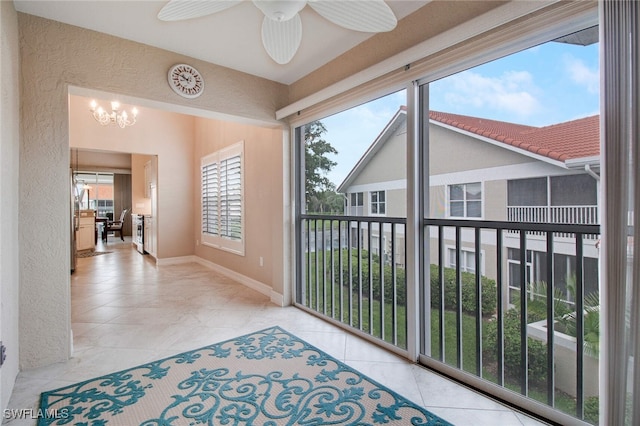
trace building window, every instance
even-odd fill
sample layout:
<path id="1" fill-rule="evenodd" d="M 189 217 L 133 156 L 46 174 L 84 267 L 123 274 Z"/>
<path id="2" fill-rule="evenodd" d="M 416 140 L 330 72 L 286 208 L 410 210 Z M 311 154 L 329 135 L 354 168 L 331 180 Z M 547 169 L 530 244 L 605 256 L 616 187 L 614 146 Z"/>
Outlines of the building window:
<path id="1" fill-rule="evenodd" d="M 548 185 L 546 176 L 541 178 L 532 178 L 513 180 L 508 181 L 507 200 L 509 206 L 546 206 L 548 203 L 548 198 L 547 193 Z"/>
<path id="2" fill-rule="evenodd" d="M 475 273 L 476 269 L 476 256 L 474 251 L 470 250 L 460 249 L 460 270 L 463 272 Z M 448 267 L 456 269 L 456 250 L 453 248 L 448 248 Z M 482 258 L 482 254 L 480 254 L 481 275 L 483 273 Z"/>
<path id="3" fill-rule="evenodd" d="M 364 195 L 361 191 L 357 193 L 350 193 L 350 205 L 349 214 L 356 216 L 362 216 L 364 213 Z"/>
<path id="4" fill-rule="evenodd" d="M 553 268 L 553 285 L 556 299 L 563 302 L 569 307 L 574 306 L 576 294 L 576 256 L 554 253 Z M 546 298 L 547 275 L 548 273 L 547 252 L 527 250 L 526 257 L 525 288 L 530 297 Z M 522 289 L 521 265 L 520 260 L 521 250 L 514 248 L 508 248 L 508 267 L 509 299 L 512 304 L 520 304 L 520 293 Z M 598 292 L 598 259 L 594 258 L 584 257 L 583 261 L 584 295 Z"/>
<path id="5" fill-rule="evenodd" d="M 450 217 L 459 217 L 480 218 L 482 215 L 482 192 L 481 183 L 477 182 L 478 183 L 457 184 L 448 186 L 449 204 L 449 213 Z"/>
<path id="6" fill-rule="evenodd" d="M 372 215 L 386 215 L 386 202 L 385 191 L 374 191 L 370 193 L 370 197 L 371 209 L 370 211 Z"/>
<path id="7" fill-rule="evenodd" d="M 512 180 L 508 181 L 508 206 L 593 206 L 597 205 L 597 181 L 589 175 L 583 174 L 573 175 L 547 177 Z"/>
<path id="8" fill-rule="evenodd" d="M 114 173 L 75 172 L 76 192 L 79 196 L 78 203 L 78 208 L 95 210 L 98 217 L 109 217 L 112 221 L 114 217 Z"/>
<path id="9" fill-rule="evenodd" d="M 203 244 L 244 255 L 244 247 L 243 212 L 244 208 L 243 191 L 243 141 L 203 157 L 201 161 L 202 205 L 202 240 Z"/>

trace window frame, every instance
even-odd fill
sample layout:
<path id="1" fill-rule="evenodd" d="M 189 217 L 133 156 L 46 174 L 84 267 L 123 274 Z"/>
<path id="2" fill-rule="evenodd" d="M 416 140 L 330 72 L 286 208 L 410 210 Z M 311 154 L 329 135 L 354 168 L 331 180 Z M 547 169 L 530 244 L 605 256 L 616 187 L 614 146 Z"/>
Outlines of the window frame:
<path id="1" fill-rule="evenodd" d="M 386 190 L 378 190 L 374 191 L 369 191 L 369 216 L 386 216 Z M 377 211 L 375 214 L 373 211 L 374 205 L 377 206 Z M 380 196 L 382 193 L 384 200 L 380 202 Z M 375 193 L 377 198 L 375 203 L 373 199 Z M 380 207 L 382 206 L 384 211 L 380 214 Z"/>
<path id="2" fill-rule="evenodd" d="M 474 249 L 466 247 L 461 247 L 460 250 L 461 258 L 463 265 L 460 266 L 460 271 L 475 274 L 475 257 L 476 253 Z M 455 255 L 456 247 L 453 245 L 446 244 L 446 249 L 447 256 L 446 263 L 446 267 L 456 269 Z M 484 275 L 485 271 L 485 255 L 484 250 L 481 250 L 479 256 L 480 254 L 480 275 Z M 468 256 L 474 257 L 473 263 L 470 266 L 467 262 Z M 471 271 L 470 268 L 474 268 Z"/>
<path id="3" fill-rule="evenodd" d="M 201 159 L 201 168 L 200 191 L 201 195 L 200 218 L 200 230 L 202 245 L 230 252 L 239 255 L 244 256 L 245 252 L 245 241 L 246 237 L 245 226 L 245 219 L 244 215 L 245 209 L 244 174 L 245 176 L 244 157 L 244 141 L 240 141 L 234 144 L 204 156 Z M 228 213 L 228 210 L 224 210 L 220 200 L 217 203 L 217 212 L 218 234 L 205 231 L 204 221 L 205 213 L 205 184 L 203 174 L 204 168 L 217 163 L 218 176 L 217 180 L 218 184 L 218 189 L 216 194 L 220 199 L 222 177 L 220 175 L 221 163 L 239 157 L 239 175 L 240 195 L 239 199 L 240 207 L 239 220 L 240 218 L 240 238 L 235 238 L 228 232 L 224 232 L 220 229 L 223 213 Z"/>
<path id="4" fill-rule="evenodd" d="M 446 206 L 448 218 L 466 219 L 473 219 L 480 220 L 484 218 L 484 187 L 483 182 L 467 182 L 463 183 L 455 183 L 447 184 L 445 188 L 446 194 L 447 206 Z M 467 185 L 472 185 L 477 183 L 480 187 L 480 200 L 467 200 Z M 463 186 L 463 200 L 451 200 L 451 186 Z M 480 202 L 480 216 L 468 216 L 468 202 Z M 452 213 L 451 202 L 463 202 L 463 215 L 459 216 Z"/>
<path id="5" fill-rule="evenodd" d="M 349 192 L 348 202 L 349 206 L 348 214 L 352 216 L 364 216 L 364 207 L 365 203 L 364 198 L 364 192 L 360 191 L 361 192 Z M 362 204 L 354 204 L 353 203 L 354 196 L 356 201 L 356 202 L 361 201 Z M 358 208 L 360 208 L 360 211 L 358 215 Z M 360 194 L 360 200 L 357 199 Z"/>

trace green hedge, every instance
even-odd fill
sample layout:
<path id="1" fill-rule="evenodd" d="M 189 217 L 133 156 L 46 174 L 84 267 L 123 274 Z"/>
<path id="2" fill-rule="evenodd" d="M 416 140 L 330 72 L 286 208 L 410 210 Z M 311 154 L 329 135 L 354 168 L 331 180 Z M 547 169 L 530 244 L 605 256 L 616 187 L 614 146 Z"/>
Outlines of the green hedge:
<path id="1" fill-rule="evenodd" d="M 368 298 L 369 294 L 369 281 L 370 276 L 369 259 L 369 252 L 366 250 L 361 250 L 360 263 L 360 267 L 362 271 L 362 280 L 359 279 L 358 259 L 356 250 L 352 250 L 351 254 L 352 258 L 351 273 L 352 280 L 351 285 L 354 292 L 360 291 L 360 282 L 363 284 L 361 290 L 364 297 Z M 406 277 L 404 268 L 395 267 L 395 283 L 396 303 L 399 305 L 406 305 Z M 372 273 L 371 280 L 373 287 L 373 296 L 374 300 L 380 300 L 381 296 L 380 285 L 380 259 L 378 255 L 371 254 L 372 266 Z M 384 300 L 388 302 L 392 299 L 393 293 L 392 264 L 385 263 L 383 267 L 384 275 Z M 349 287 L 349 252 L 346 250 L 342 250 L 342 282 L 345 287 Z M 337 282 L 340 273 L 336 250 L 334 253 L 334 272 Z M 329 267 L 326 271 L 330 271 Z"/>
<path id="2" fill-rule="evenodd" d="M 476 281 L 475 274 L 465 272 L 461 272 L 462 298 L 462 312 L 476 315 Z M 481 276 L 481 284 L 482 316 L 491 316 L 496 312 L 497 306 L 497 293 L 495 280 Z M 456 287 L 456 270 L 452 268 L 444 268 L 445 302 L 445 309 L 450 310 L 455 310 L 458 305 Z M 430 269 L 431 291 L 431 304 L 434 309 L 440 307 L 440 287 L 438 269 L 438 265 L 432 264 Z"/>
<path id="3" fill-rule="evenodd" d="M 364 297 L 369 297 L 369 252 L 361 249 L 360 258 L 360 266 L 362 273 L 362 281 L 359 280 L 359 276 L 357 251 L 353 250 L 351 254 L 351 286 L 354 292 L 362 291 Z M 476 315 L 476 291 L 475 274 L 462 272 L 461 276 L 462 286 L 462 308 L 463 312 Z M 482 315 L 486 317 L 495 314 L 497 305 L 497 294 L 495 281 L 482 275 L 481 280 L 482 302 Z M 455 269 L 449 268 L 444 268 L 445 296 L 445 309 L 452 310 L 457 309 L 456 276 Z M 334 251 L 334 275 L 337 282 L 342 272 L 342 282 L 345 287 L 349 287 L 349 252 L 341 249 L 342 263 L 342 271 L 339 270 L 338 251 Z M 404 268 L 395 267 L 396 300 L 398 305 L 406 305 L 406 276 Z M 373 297 L 376 301 L 381 299 L 380 278 L 380 259 L 378 255 L 371 254 L 372 272 L 371 282 L 373 286 Z M 431 265 L 430 275 L 432 307 L 438 307 L 440 303 L 440 288 L 437 265 Z M 383 267 L 384 275 L 384 300 L 389 301 L 393 293 L 392 264 L 385 263 Z M 331 269 L 327 267 L 327 275 Z"/>
<path id="4" fill-rule="evenodd" d="M 522 371 L 521 360 L 521 346 L 520 313 L 519 309 L 510 309 L 504 315 L 504 362 L 505 376 L 519 382 Z M 527 348 L 528 350 L 528 376 L 530 384 L 539 385 L 546 383 L 547 377 L 547 349 L 545 344 L 532 338 L 528 338 Z M 483 340 L 483 357 L 490 362 L 495 362 L 497 359 L 497 321 L 494 319 L 487 323 L 484 331 Z M 534 320 L 534 315 L 528 317 L 528 323 Z"/>

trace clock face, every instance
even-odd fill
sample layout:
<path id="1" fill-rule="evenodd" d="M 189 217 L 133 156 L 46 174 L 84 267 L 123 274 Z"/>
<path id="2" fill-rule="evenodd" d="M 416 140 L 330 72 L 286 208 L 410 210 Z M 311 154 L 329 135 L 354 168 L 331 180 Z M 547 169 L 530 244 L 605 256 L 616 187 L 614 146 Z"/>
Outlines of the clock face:
<path id="1" fill-rule="evenodd" d="M 204 80 L 198 71 L 190 65 L 184 64 L 178 64 L 170 67 L 168 74 L 168 83 L 175 92 L 180 95 L 187 98 L 195 98 L 201 95 L 204 89 Z"/>

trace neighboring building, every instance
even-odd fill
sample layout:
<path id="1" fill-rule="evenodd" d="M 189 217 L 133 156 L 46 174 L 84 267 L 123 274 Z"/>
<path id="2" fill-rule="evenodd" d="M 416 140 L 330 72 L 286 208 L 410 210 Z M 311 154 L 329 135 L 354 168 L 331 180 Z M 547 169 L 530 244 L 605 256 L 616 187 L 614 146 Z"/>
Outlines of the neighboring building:
<path id="1" fill-rule="evenodd" d="M 429 217 L 510 222 L 531 222 L 573 224 L 599 224 L 599 116 L 594 116 L 543 127 L 534 127 L 474 117 L 431 111 L 429 131 Z M 338 188 L 338 192 L 345 194 L 347 215 L 406 217 L 406 109 L 401 107 Z M 566 236 L 556 235 L 554 266 L 557 287 L 564 293 L 566 300 L 571 301 L 572 296 L 566 292 L 575 272 L 575 242 Z M 527 275 L 529 283 L 545 281 L 547 264 L 545 236 L 528 234 Z M 504 237 L 503 272 L 507 276 L 511 294 L 521 288 L 520 273 L 519 233 L 507 232 Z M 585 293 L 598 291 L 598 248 L 595 239 L 585 240 Z M 495 233 L 485 230 L 482 234 L 481 273 L 491 278 L 496 277 Z M 462 271 L 475 272 L 474 234 L 464 232 L 460 259 Z M 452 228 L 445 231 L 444 262 L 446 266 L 455 266 L 455 241 Z M 379 234 L 374 228 L 372 232 L 372 250 L 377 250 Z M 437 253 L 437 234 L 431 233 L 431 253 Z M 389 235 L 385 227 L 383 246 L 387 255 Z M 405 254 L 397 249 L 396 263 L 402 265 Z M 398 234 L 396 246 L 403 247 L 404 234 Z M 363 225 L 359 238 L 366 243 L 367 235 Z"/>

